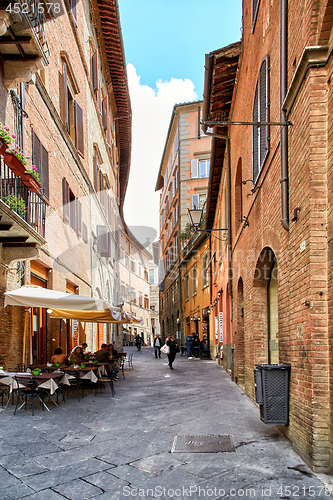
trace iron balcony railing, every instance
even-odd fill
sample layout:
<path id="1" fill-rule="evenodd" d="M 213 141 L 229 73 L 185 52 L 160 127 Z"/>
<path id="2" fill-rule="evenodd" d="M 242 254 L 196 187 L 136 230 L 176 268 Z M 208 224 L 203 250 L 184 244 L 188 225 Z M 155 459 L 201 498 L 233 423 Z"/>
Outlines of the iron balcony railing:
<path id="1" fill-rule="evenodd" d="M 4 157 L 0 155 L 0 198 L 9 208 L 15 212 L 33 228 L 37 233 L 43 237 L 45 237 L 45 226 L 46 204 L 41 195 L 30 191 L 27 186 L 24 185 L 21 177 L 16 176 L 4 162 Z"/>

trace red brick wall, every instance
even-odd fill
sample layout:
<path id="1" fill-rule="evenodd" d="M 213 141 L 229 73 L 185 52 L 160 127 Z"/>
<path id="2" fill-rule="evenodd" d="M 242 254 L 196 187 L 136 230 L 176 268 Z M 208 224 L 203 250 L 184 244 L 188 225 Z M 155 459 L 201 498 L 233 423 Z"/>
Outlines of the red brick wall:
<path id="1" fill-rule="evenodd" d="M 233 316 L 235 372 L 235 377 L 240 378 L 244 354 L 240 333 L 244 323 L 245 390 L 254 399 L 253 369 L 255 364 L 268 362 L 267 301 L 267 282 L 262 274 L 260 280 L 254 270 L 262 268 L 264 262 L 257 258 L 266 246 L 273 251 L 278 263 L 278 286 L 279 362 L 291 364 L 290 405 L 290 425 L 282 429 L 308 463 L 319 470 L 329 470 L 332 451 L 330 432 L 332 424 L 332 329 L 332 272 L 333 242 L 331 195 L 333 184 L 331 164 L 332 153 L 331 84 L 329 79 L 333 66 L 329 59 L 325 67 L 308 69 L 288 116 L 293 124 L 289 129 L 289 201 L 290 231 L 285 231 L 281 226 L 280 159 L 280 127 L 271 127 L 270 153 L 259 178 L 257 191 L 251 195 L 251 183 L 243 186 L 243 214 L 248 216 L 249 226 L 233 232 L 234 250 L 233 259 L 234 279 Z M 280 117 L 279 74 L 279 3 L 261 0 L 255 31 L 251 31 L 251 2 L 247 0 L 243 4 L 244 22 L 244 46 L 235 96 L 232 120 L 243 121 L 251 120 L 255 87 L 261 62 L 266 53 L 270 55 L 270 121 L 278 121 Z M 288 83 L 292 81 L 304 49 L 318 39 L 318 25 L 324 14 L 316 11 L 316 2 L 291 1 L 289 2 L 288 67 Z M 236 173 L 238 162 L 242 158 L 242 179 L 252 179 L 252 135 L 250 127 L 230 127 L 232 186 L 236 185 Z M 243 281 L 244 318 L 240 318 L 237 289 L 240 277 Z M 232 193 L 232 213 L 239 212 L 239 199 Z M 291 221 L 295 207 L 301 207 L 297 221 Z"/>

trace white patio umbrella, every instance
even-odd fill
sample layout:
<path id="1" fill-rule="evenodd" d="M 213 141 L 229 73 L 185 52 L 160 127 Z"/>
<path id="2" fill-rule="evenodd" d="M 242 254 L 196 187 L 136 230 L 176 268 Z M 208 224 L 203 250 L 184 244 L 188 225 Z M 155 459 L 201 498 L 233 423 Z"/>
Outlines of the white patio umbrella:
<path id="1" fill-rule="evenodd" d="M 5 306 L 10 305 L 23 306 L 27 308 L 38 307 L 47 308 L 49 314 L 53 317 L 68 319 L 76 319 L 83 322 L 130 323 L 143 324 L 143 320 L 127 313 L 116 308 L 112 308 L 108 302 L 100 299 L 46 289 L 35 285 L 25 285 L 19 289 L 7 292 L 5 292 Z M 24 324 L 23 349 L 23 364 L 25 357 L 26 336 L 27 322 L 27 314 L 28 310 L 26 309 Z"/>
<path id="2" fill-rule="evenodd" d="M 31 307 L 36 307 L 62 309 L 87 310 L 100 311 L 106 309 L 112 310 L 111 306 L 104 300 L 90 297 L 51 290 L 32 285 L 26 285 L 16 290 L 5 292 L 5 306 L 9 305 L 13 305 Z"/>

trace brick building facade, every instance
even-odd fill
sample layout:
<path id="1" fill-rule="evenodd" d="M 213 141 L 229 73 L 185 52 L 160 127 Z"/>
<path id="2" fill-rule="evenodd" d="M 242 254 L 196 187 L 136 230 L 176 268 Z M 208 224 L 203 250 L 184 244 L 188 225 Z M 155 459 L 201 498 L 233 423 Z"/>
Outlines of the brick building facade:
<path id="1" fill-rule="evenodd" d="M 277 2 L 243 0 L 243 33 L 237 65 L 226 98 L 211 91 L 204 105 L 206 112 L 203 119 L 211 125 L 215 121 L 213 145 L 215 157 L 210 185 L 219 177 L 221 190 L 217 198 L 211 197 L 208 209 L 207 227 L 219 227 L 217 207 L 225 201 L 228 223 L 231 266 L 228 283 L 232 304 L 231 342 L 234 349 L 232 375 L 254 400 L 253 369 L 257 363 L 286 363 L 291 365 L 289 425 L 279 428 L 291 441 L 297 452 L 317 471 L 332 471 L 333 386 L 332 381 L 332 199 L 332 128 L 331 124 L 332 88 L 332 22 L 333 2 L 302 2 L 293 0 Z M 217 89 L 217 76 L 226 84 L 230 69 L 227 63 L 230 47 L 210 54 L 211 68 L 206 70 L 206 88 Z M 229 187 L 225 193 L 221 187 L 226 177 Z M 228 259 L 223 259 L 220 266 L 228 267 Z M 286 126 L 275 125 L 287 121 L 291 123 Z M 260 126 L 250 124 L 260 122 Z"/>
<path id="2" fill-rule="evenodd" d="M 1 88 L 0 121 L 8 124 L 17 137 L 20 147 L 36 166 L 41 182 L 40 193 L 32 193 L 22 185 L 21 177 L 12 174 L 1 155 L 1 183 L 8 190 L 0 196 L 0 212 L 2 222 L 11 220 L 21 233 L 27 235 L 26 244 L 13 239 L 13 229 L 6 233 L 1 232 L 1 292 L 27 284 L 104 299 L 116 306 L 119 300 L 117 227 L 121 217 L 130 164 L 131 134 L 131 112 L 117 3 L 113 0 L 102 2 L 85 0 L 78 3 L 60 2 L 62 12 L 34 18 L 35 9 L 20 20 L 13 14 L 0 10 L 0 16 L 7 28 L 4 38 L 12 37 L 13 43 L 0 37 L 1 67 Z M 16 368 L 17 363 L 46 362 L 59 344 L 68 353 L 76 343 L 87 341 L 89 350 L 96 350 L 101 342 L 113 341 L 122 346 L 122 332 L 115 326 L 78 323 L 72 320 L 49 319 L 44 308 L 31 309 L 26 352 L 22 353 L 23 319 L 24 312 L 21 308 L 10 306 L 3 308 L 4 298 L 1 293 L 1 322 L 3 343 L 0 355 L 0 364 L 8 368 Z M 14 194 L 25 203 L 26 211 L 18 217 L 18 207 L 10 207 L 8 194 Z M 18 47 L 21 35 L 29 35 L 30 42 Z M 5 250 L 10 246 L 10 259 L 6 259 Z"/>

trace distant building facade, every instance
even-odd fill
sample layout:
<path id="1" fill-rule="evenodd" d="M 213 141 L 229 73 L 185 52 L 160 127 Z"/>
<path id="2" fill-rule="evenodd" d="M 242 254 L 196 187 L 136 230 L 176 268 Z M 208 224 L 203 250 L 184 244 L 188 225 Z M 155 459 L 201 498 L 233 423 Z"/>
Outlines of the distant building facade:
<path id="1" fill-rule="evenodd" d="M 156 336 L 156 334 L 161 335 L 159 317 L 159 282 L 158 278 L 159 264 L 159 255 L 160 245 L 158 241 L 151 244 L 148 249 L 152 255 L 152 259 L 150 259 L 149 264 L 149 274 L 150 296 L 150 307 L 151 329 L 151 345 L 153 345 L 153 341 Z"/>
<path id="2" fill-rule="evenodd" d="M 120 303 L 124 311 L 143 319 L 143 325 L 123 324 L 125 330 L 124 334 L 127 341 L 132 342 L 138 333 L 142 336 L 146 344 L 150 345 L 151 341 L 151 324 L 149 272 L 149 263 L 152 257 L 149 251 L 136 239 L 124 223 L 119 228 L 119 269 Z"/>
<path id="3" fill-rule="evenodd" d="M 200 127 L 202 108 L 202 101 L 192 103 L 175 105 L 172 114 L 155 190 L 161 190 L 160 203 L 160 248 L 161 262 L 163 269 L 163 278 L 160 283 L 160 321 L 162 337 L 164 338 L 172 333 L 177 337 L 178 342 L 184 343 L 185 326 L 182 310 L 182 276 L 179 268 L 181 252 L 184 246 L 184 240 L 180 239 L 189 222 L 187 209 L 204 205 L 206 199 L 210 164 L 210 147 L 211 139 L 203 134 Z"/>

